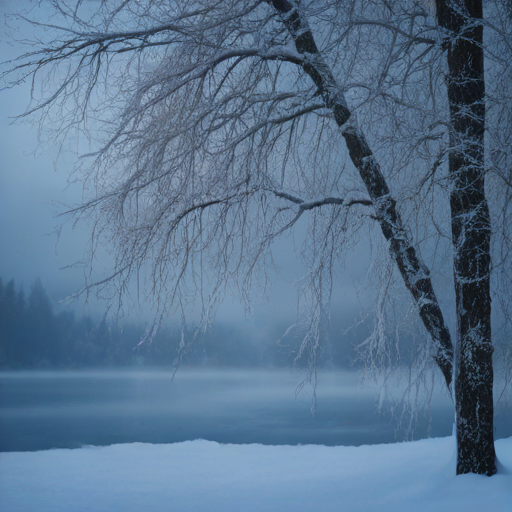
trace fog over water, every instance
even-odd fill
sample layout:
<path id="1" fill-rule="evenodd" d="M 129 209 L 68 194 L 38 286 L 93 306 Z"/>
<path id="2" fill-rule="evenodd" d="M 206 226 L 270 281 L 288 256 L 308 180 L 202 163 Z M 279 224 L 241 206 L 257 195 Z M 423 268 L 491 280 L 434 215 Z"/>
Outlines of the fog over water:
<path id="1" fill-rule="evenodd" d="M 350 371 L 320 371 L 317 392 L 317 407 L 315 415 L 311 415 L 311 388 L 307 387 L 296 395 L 297 386 L 305 375 L 299 371 L 248 369 L 194 369 L 180 368 L 172 383 L 172 369 L 132 369 L 128 370 L 0 372 L 0 451 L 21 451 L 133 442 L 170 443 L 202 438 L 224 443 L 356 445 L 394 442 L 404 439 L 405 432 L 389 414 L 376 414 L 376 388 L 368 384 L 363 387 L 359 384 L 359 373 Z M 451 435 L 454 410 L 449 397 L 436 390 L 431 401 L 431 417 L 420 410 L 418 425 L 413 438 Z M 512 422 L 510 416 L 497 418 L 496 433 L 498 438 L 512 435 Z"/>

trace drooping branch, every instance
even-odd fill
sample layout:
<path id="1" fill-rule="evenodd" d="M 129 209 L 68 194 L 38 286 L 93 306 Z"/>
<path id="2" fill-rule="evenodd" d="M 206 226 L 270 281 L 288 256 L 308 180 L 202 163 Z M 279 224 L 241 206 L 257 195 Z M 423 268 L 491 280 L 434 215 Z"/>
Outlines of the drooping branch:
<path id="1" fill-rule="evenodd" d="M 168 45 L 174 42 L 174 38 L 157 40 L 153 40 L 154 36 L 169 35 L 187 37 L 194 37 L 196 28 L 191 20 L 204 18 L 208 10 L 215 8 L 210 8 L 194 10 L 177 16 L 165 23 L 136 30 L 118 31 L 80 31 L 64 26 L 47 23 L 41 23 L 32 19 L 28 19 L 19 14 L 18 18 L 44 30 L 52 30 L 71 36 L 60 45 L 53 47 L 44 47 L 21 57 L 21 59 L 32 56 L 42 55 L 47 57 L 37 61 L 44 65 L 55 60 L 62 60 L 92 48 L 95 53 L 99 51 L 103 53 L 110 51 L 114 53 L 121 53 L 138 50 L 154 46 Z M 58 8 L 60 14 L 65 18 L 69 18 L 85 27 L 90 28 L 88 23 L 84 24 L 76 14 L 71 15 L 63 10 Z M 255 9 L 261 1 L 256 1 L 248 5 L 238 16 L 246 15 Z M 207 23 L 202 23 L 202 30 L 207 30 L 216 25 L 214 21 L 211 26 Z M 19 67 L 32 66 L 30 62 Z M 117 13 L 122 10 L 118 8 Z"/>
<path id="2" fill-rule="evenodd" d="M 432 284 L 428 269 L 422 261 L 409 237 L 381 169 L 353 115 L 348 108 L 343 91 L 318 49 L 312 32 L 298 2 L 291 0 L 268 0 L 280 14 L 293 40 L 298 53 L 304 56 L 304 61 L 301 66 L 314 82 L 327 108 L 332 110 L 335 121 L 342 130 L 352 162 L 358 170 L 373 204 L 383 233 L 390 246 L 390 253 L 396 263 L 405 284 L 412 295 L 423 323 L 432 338 L 435 348 L 435 360 L 442 372 L 447 386 L 451 386 L 453 366 L 453 350 L 450 333 L 445 324 L 443 315 Z"/>
<path id="3" fill-rule="evenodd" d="M 436 41 L 434 39 L 417 36 L 408 33 L 402 30 L 398 27 L 394 25 L 380 21 L 374 20 L 352 20 L 351 23 L 354 26 L 363 25 L 377 26 L 385 28 L 408 39 L 412 42 L 417 43 L 432 45 L 436 44 Z"/>

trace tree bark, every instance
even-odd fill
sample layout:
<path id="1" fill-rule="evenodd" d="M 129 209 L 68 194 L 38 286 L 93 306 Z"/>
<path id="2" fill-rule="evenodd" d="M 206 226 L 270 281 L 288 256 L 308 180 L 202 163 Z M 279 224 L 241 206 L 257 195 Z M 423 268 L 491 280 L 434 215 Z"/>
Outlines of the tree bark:
<path id="1" fill-rule="evenodd" d="M 490 243 L 491 231 L 489 211 L 485 193 L 484 145 L 485 121 L 485 92 L 482 13 L 482 0 L 436 0 L 438 24 L 449 32 L 444 44 L 447 51 L 448 72 L 447 83 L 450 108 L 451 146 L 449 157 L 449 171 L 452 183 L 452 190 L 450 198 L 457 318 L 455 389 L 457 444 L 457 474 L 473 472 L 490 476 L 496 473 L 493 427 L 493 380 L 491 324 L 490 269 Z"/>
<path id="2" fill-rule="evenodd" d="M 335 121 L 341 129 L 349 151 L 350 158 L 357 169 L 376 208 L 377 218 L 384 236 L 389 243 L 390 253 L 397 265 L 406 286 L 412 295 L 423 323 L 431 337 L 435 347 L 435 360 L 442 372 L 447 386 L 451 386 L 453 363 L 453 351 L 450 333 L 445 324 L 442 312 L 434 290 L 428 269 L 419 256 L 408 235 L 396 206 L 396 200 L 392 197 L 384 176 L 364 136 L 348 107 L 341 89 L 328 66 L 320 55 L 310 28 L 297 3 L 291 0 L 268 0 L 280 14 L 291 35 L 298 52 L 304 56 L 303 69 L 311 77 L 327 107 L 333 111 Z"/>

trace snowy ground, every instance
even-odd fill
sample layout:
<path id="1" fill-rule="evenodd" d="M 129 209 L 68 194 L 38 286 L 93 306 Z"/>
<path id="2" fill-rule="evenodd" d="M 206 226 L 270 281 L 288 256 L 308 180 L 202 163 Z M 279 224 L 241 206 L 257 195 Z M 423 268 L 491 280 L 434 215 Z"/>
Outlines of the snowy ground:
<path id="1" fill-rule="evenodd" d="M 407 443 L 354 447 L 235 445 L 223 445 L 205 440 L 163 445 L 135 443 L 70 450 L 64 449 L 34 452 L 0 453 L 0 511 L 5 512 L 129 512 L 133 511 L 154 512 L 232 512 L 366 511 L 507 512 L 512 511 L 512 438 L 497 441 L 496 445 L 500 466 L 499 474 L 491 478 L 475 475 L 454 476 L 454 438 L 440 438 Z"/>

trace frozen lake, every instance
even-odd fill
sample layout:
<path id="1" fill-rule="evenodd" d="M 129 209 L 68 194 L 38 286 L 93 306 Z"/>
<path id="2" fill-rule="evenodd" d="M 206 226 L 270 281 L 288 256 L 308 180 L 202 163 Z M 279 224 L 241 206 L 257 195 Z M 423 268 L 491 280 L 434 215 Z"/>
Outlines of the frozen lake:
<path id="1" fill-rule="evenodd" d="M 225 443 L 356 445 L 395 442 L 395 424 L 390 416 L 376 414 L 376 393 L 374 388 L 359 386 L 357 372 L 319 371 L 317 409 L 314 418 L 310 412 L 312 398 L 306 393 L 295 394 L 303 373 L 297 371 L 248 369 L 240 370 L 181 368 L 172 383 L 172 371 L 162 369 L 74 371 L 0 372 L 0 451 L 22 451 L 135 442 L 170 443 L 200 438 Z M 431 437 L 447 436 L 452 432 L 453 414 L 450 398 L 438 393 L 432 402 Z M 512 423 L 509 417 L 497 419 L 497 437 L 512 436 Z M 415 438 L 427 437 L 429 430 L 429 418 L 421 415 Z M 403 434 L 398 433 L 398 440 L 403 439 Z"/>

